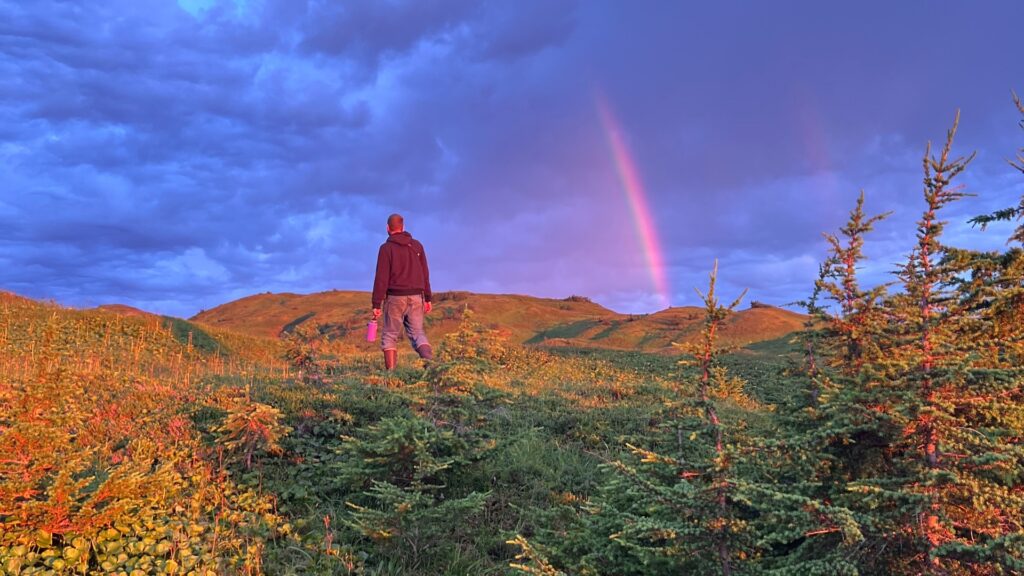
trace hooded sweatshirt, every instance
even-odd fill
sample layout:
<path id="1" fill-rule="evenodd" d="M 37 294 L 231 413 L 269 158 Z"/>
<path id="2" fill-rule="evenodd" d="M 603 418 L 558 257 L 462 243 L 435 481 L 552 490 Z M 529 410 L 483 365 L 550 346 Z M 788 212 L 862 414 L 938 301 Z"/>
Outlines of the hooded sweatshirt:
<path id="1" fill-rule="evenodd" d="M 423 295 L 426 302 L 430 302 L 432 297 L 429 279 L 429 272 L 424 249 L 421 243 L 414 239 L 409 232 L 405 231 L 389 235 L 387 241 L 379 248 L 372 298 L 373 309 L 379 309 L 387 295 Z"/>

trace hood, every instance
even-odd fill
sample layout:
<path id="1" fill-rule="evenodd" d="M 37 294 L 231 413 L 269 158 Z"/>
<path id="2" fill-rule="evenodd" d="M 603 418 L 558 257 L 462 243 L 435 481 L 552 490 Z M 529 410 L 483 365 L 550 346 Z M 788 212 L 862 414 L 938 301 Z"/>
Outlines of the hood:
<path id="1" fill-rule="evenodd" d="M 388 236 L 387 242 L 390 242 L 405 246 L 409 245 L 414 241 L 410 233 L 404 230 L 403 232 L 392 234 Z"/>

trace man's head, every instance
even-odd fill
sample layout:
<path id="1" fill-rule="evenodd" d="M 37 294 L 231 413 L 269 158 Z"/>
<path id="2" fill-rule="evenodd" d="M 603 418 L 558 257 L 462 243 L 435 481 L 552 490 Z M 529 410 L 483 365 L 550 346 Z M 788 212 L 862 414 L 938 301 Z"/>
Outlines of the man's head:
<path id="1" fill-rule="evenodd" d="M 404 231 L 404 219 L 401 215 L 397 214 L 392 214 L 388 217 L 387 224 L 389 234 L 394 233 L 398 233 Z"/>

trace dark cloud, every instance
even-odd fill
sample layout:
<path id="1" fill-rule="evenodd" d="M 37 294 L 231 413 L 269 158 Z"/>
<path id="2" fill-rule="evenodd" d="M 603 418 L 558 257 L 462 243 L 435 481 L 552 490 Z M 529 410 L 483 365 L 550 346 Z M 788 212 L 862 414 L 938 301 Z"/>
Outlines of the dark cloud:
<path id="1" fill-rule="evenodd" d="M 322 3 L 310 5 L 303 23 L 304 37 L 300 44 L 305 49 L 330 55 L 347 57 L 374 63 L 385 57 L 401 55 L 413 49 L 418 43 L 455 30 L 459 24 L 472 15 L 476 3 L 467 1 L 446 2 L 435 0 L 420 1 L 378 2 L 371 0 L 361 0 L 347 3 Z"/>
<path id="2" fill-rule="evenodd" d="M 607 100 L 641 178 L 662 244 L 675 305 L 689 304 L 717 257 L 726 292 L 750 288 L 752 298 L 783 303 L 803 297 L 825 250 L 819 234 L 839 227 L 863 187 L 871 212 L 894 211 L 869 244 L 867 274 L 880 281 L 909 248 L 920 209 L 920 157 L 926 140 L 940 141 L 957 108 L 964 109 L 958 150 L 980 152 L 963 182 L 979 196 L 949 210 L 951 237 L 978 246 L 1001 246 L 998 229 L 982 235 L 962 223 L 975 214 L 1016 203 L 1021 181 L 1003 162 L 1022 141 L 1008 92 L 1020 86 L 1016 26 L 1024 12 L 1019 2 L 840 5 L 806 2 L 644 3 L 533 0 L 518 2 L 261 0 L 61 2 L 0 2 L 0 287 L 81 306 L 116 301 L 182 316 L 252 292 L 368 288 L 385 215 L 400 210 L 430 251 L 436 288 L 554 295 L 585 294 L 622 311 L 649 311 L 661 305 L 595 102 Z"/>

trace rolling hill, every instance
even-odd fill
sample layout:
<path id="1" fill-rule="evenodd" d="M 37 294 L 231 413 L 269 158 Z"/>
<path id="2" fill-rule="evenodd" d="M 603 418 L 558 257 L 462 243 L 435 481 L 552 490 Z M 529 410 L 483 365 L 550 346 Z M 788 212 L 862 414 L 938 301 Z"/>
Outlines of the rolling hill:
<path id="1" fill-rule="evenodd" d="M 659 352 L 672 350 L 671 343 L 694 339 L 702 328 L 703 310 L 695 307 L 676 307 L 645 315 L 619 314 L 581 297 L 550 299 L 516 295 L 474 294 L 466 292 L 436 293 L 434 310 L 427 318 L 428 335 L 436 341 L 457 328 L 468 309 L 476 321 L 500 332 L 512 341 L 526 344 Z M 355 291 L 331 291 L 305 295 L 289 293 L 252 295 L 199 313 L 190 321 L 252 335 L 278 337 L 307 322 L 320 324 L 326 332 L 361 348 L 372 349 L 376 346 L 363 340 L 363 331 L 371 313 L 368 293 Z M 759 304 L 731 315 L 722 328 L 720 343 L 727 345 L 742 345 L 779 338 L 802 327 L 806 316 L 779 308 Z"/>

